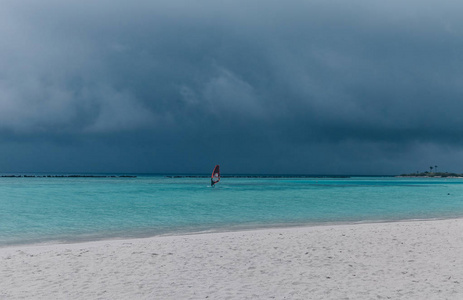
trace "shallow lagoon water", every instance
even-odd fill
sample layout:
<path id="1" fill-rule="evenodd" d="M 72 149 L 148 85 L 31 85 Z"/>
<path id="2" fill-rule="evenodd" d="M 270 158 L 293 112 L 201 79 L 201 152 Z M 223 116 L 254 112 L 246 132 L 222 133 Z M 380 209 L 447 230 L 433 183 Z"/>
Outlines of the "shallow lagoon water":
<path id="1" fill-rule="evenodd" d="M 114 238 L 139 237 L 166 234 L 179 234 L 204 231 L 216 231 L 311 224 L 393 221 L 419 219 L 453 218 L 463 216 L 463 179 L 371 177 L 336 178 L 224 178 L 215 188 L 209 187 L 209 178 L 174 178 L 163 176 L 139 176 L 135 178 L 0 178 L 0 245 L 46 242 L 70 242 Z"/>

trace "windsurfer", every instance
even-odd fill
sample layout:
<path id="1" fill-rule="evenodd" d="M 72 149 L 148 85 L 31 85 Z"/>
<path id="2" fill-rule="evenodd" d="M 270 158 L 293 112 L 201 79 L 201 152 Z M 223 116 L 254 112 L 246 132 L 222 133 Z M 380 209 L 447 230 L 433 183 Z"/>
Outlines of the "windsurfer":
<path id="1" fill-rule="evenodd" d="M 211 186 L 213 186 L 218 182 L 220 181 L 220 169 L 219 165 L 216 165 L 212 173 L 211 178 Z"/>

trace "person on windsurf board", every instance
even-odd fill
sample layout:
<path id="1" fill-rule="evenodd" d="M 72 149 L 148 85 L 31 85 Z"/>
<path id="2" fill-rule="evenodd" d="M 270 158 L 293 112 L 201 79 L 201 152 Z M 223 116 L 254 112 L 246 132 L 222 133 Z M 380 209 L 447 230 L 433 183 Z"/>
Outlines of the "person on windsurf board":
<path id="1" fill-rule="evenodd" d="M 211 178 L 211 186 L 213 186 L 220 181 L 220 169 L 219 165 L 216 165 L 212 173 Z"/>

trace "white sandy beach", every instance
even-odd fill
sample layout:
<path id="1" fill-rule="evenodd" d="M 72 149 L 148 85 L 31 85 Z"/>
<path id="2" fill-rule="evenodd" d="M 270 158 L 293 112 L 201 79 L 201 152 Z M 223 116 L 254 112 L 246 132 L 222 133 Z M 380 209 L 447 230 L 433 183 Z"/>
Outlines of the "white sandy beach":
<path id="1" fill-rule="evenodd" d="M 0 248 L 0 299 L 236 299 L 463 299 L 463 219 L 307 227 L 147 238 L 141 239 L 38 246 L 23 246 Z"/>

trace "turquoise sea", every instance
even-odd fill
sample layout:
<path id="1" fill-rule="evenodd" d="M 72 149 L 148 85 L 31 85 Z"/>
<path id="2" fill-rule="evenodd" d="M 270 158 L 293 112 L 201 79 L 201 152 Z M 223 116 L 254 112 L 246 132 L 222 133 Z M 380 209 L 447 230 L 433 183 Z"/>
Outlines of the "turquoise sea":
<path id="1" fill-rule="evenodd" d="M 125 238 L 209 231 L 221 231 L 268 227 L 290 226 L 306 224 L 344 223 L 463 217 L 463 179 L 398 178 L 390 177 L 310 178 L 225 178 L 215 187 L 209 187 L 210 178 L 178 177 L 139 175 L 135 178 L 117 177 L 92 178 L 78 177 L 47 178 L 40 177 L 0 178 L 0 246 L 29 243 L 72 242 L 114 238 Z"/>

